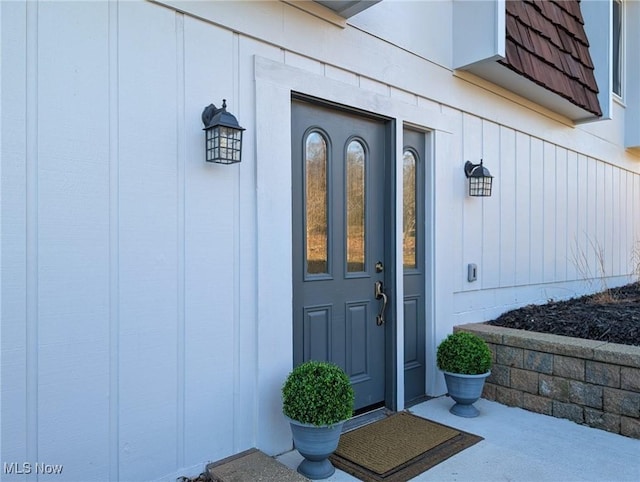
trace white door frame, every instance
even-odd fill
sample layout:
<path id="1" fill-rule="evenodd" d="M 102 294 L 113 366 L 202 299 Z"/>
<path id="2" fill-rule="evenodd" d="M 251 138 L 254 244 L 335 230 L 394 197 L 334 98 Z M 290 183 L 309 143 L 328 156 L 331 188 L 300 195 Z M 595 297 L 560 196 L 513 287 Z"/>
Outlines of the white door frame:
<path id="1" fill-rule="evenodd" d="M 377 92 L 261 57 L 257 55 L 254 59 L 256 116 L 255 120 L 257 209 L 257 349 L 256 410 L 257 424 L 256 445 L 267 453 L 276 454 L 290 447 L 291 440 L 289 428 L 282 416 L 280 388 L 287 374 L 291 370 L 293 357 L 292 322 L 292 278 L 291 141 L 291 93 L 297 92 L 395 119 L 395 159 L 402 159 L 402 136 L 405 123 L 415 126 L 428 126 L 433 132 L 435 142 L 431 143 L 438 153 L 448 157 L 455 119 L 439 110 L 421 107 L 417 98 L 380 83 L 369 83 L 379 88 Z M 397 410 L 404 409 L 404 345 L 402 303 L 396 303 L 397 339 L 395 367 L 397 383 L 395 396 Z M 427 300 L 433 302 L 432 312 L 427 312 L 427 319 L 435 320 L 441 294 L 446 300 L 453 295 L 449 283 L 427 279 Z M 395 246 L 402 247 L 402 202 L 396 202 Z M 402 163 L 396 163 L 396 198 L 402 200 Z M 403 299 L 403 277 L 400 268 L 396 273 L 396 294 L 398 301 Z M 427 354 L 427 379 L 435 378 L 435 360 Z M 433 183 L 438 173 L 427 173 L 427 191 L 433 198 Z M 435 327 L 427 325 L 427 339 L 434 340 Z M 397 249 L 395 263 L 402 267 L 402 251 Z M 428 253 L 430 266 L 437 266 L 433 254 Z M 429 353 L 436 349 L 427 343 L 426 348 Z M 432 238 L 434 233 L 426 233 L 426 239 Z M 429 207 L 435 203 L 427 201 Z M 426 245 L 434 247 L 433 242 Z"/>

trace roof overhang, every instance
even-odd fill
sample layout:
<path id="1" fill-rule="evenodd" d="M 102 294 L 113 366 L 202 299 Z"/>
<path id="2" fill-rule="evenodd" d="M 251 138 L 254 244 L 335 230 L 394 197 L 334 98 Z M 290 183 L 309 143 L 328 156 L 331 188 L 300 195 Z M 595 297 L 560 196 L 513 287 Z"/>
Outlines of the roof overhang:
<path id="1" fill-rule="evenodd" d="M 466 71 L 478 76 L 577 123 L 599 120 L 600 117 L 530 79 L 512 70 L 497 61 L 506 59 L 506 7 L 505 0 L 453 0 L 453 68 Z M 586 2 L 597 4 L 607 2 Z"/>
<path id="2" fill-rule="evenodd" d="M 381 1 L 382 0 L 315 0 L 315 2 L 324 6 L 344 18 L 349 18 Z"/>
<path id="3" fill-rule="evenodd" d="M 510 91 L 551 111 L 566 117 L 576 123 L 588 122 L 598 120 L 599 117 L 546 88 L 539 85 L 533 81 L 513 71 L 494 60 L 488 60 L 464 67 L 464 70 L 478 76 Z"/>

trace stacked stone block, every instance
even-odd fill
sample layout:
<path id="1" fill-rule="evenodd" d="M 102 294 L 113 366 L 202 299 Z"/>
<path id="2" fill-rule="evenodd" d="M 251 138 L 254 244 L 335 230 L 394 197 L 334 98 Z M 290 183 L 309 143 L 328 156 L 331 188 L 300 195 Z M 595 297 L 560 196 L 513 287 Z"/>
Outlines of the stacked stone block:
<path id="1" fill-rule="evenodd" d="M 640 347 L 585 340 L 493 326 L 480 323 L 457 326 L 454 331 L 467 331 L 477 334 L 487 342 L 493 354 L 492 373 L 485 384 L 483 397 L 506 405 L 518 407 L 542 414 L 568 419 L 581 424 L 640 439 Z"/>

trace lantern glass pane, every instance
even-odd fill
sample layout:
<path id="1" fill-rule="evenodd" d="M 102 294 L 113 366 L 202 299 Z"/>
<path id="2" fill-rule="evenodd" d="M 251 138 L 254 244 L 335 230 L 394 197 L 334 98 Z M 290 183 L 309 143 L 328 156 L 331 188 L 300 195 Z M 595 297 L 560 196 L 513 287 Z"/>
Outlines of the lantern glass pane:
<path id="1" fill-rule="evenodd" d="M 242 132 L 241 130 L 237 130 L 234 134 L 235 134 L 235 138 L 233 144 L 233 161 L 236 162 L 240 162 L 241 160 L 241 154 L 242 136 Z"/>
<path id="2" fill-rule="evenodd" d="M 485 178 L 484 179 L 484 196 L 491 196 L 492 182 L 493 179 L 489 177 Z"/>
<path id="3" fill-rule="evenodd" d="M 225 149 L 228 145 L 228 141 L 229 133 L 228 134 L 229 129 L 225 127 L 221 127 L 220 130 L 220 146 Z"/>
<path id="4" fill-rule="evenodd" d="M 215 128 L 209 128 L 205 130 L 206 134 L 206 159 L 209 163 L 213 160 L 216 141 L 215 136 Z"/>
<path id="5" fill-rule="evenodd" d="M 492 177 L 469 177 L 469 196 L 475 196 L 486 197 L 491 196 L 492 181 Z"/>
<path id="6" fill-rule="evenodd" d="M 206 161 L 227 164 L 241 162 L 242 134 L 242 129 L 237 129 L 225 126 L 216 126 L 206 129 Z"/>

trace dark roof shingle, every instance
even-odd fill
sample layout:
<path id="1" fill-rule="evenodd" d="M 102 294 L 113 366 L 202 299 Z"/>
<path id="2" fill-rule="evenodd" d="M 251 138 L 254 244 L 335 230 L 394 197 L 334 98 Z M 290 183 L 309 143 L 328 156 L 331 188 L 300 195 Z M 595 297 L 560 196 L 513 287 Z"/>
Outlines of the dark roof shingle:
<path id="1" fill-rule="evenodd" d="M 580 9 L 580 0 L 507 0 L 506 5 L 506 57 L 500 63 L 597 116 L 601 116 L 602 112 L 597 97 L 598 89 L 594 74 L 594 68 L 589 51 L 589 44 L 584 29 L 584 23 Z"/>

